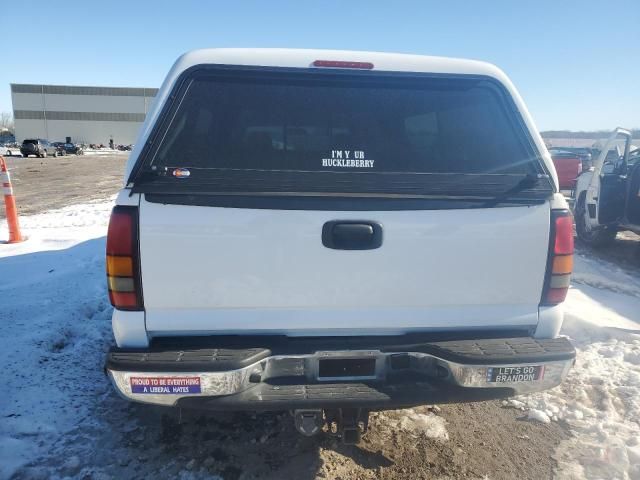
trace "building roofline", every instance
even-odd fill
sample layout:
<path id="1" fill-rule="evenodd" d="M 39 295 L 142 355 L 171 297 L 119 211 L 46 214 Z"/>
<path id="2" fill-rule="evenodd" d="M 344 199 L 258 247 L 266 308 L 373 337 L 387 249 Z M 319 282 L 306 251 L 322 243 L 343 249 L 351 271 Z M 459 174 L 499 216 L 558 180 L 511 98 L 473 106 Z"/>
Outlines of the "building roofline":
<path id="1" fill-rule="evenodd" d="M 10 85 L 12 93 L 50 94 L 75 95 L 91 95 L 116 96 L 153 97 L 157 94 L 159 88 L 135 87 L 119 87 L 97 86 L 62 85 L 40 84 L 12 83 Z"/>

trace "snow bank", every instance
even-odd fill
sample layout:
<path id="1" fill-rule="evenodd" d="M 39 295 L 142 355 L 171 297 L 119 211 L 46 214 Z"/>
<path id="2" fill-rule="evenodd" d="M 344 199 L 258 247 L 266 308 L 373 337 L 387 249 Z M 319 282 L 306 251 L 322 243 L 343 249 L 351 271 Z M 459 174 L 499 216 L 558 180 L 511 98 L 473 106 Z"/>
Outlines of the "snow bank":
<path id="1" fill-rule="evenodd" d="M 88 148 L 83 150 L 83 154 L 91 156 L 100 155 L 129 155 L 132 151 L 123 151 L 115 149 L 107 149 L 109 148 L 101 149 L 90 149 Z"/>
<path id="2" fill-rule="evenodd" d="M 556 473 L 558 479 L 640 479 L 640 280 L 608 262 L 577 256 L 574 279 L 565 305 L 566 315 L 562 333 L 567 334 L 578 350 L 577 362 L 566 381 L 556 389 L 510 400 L 504 403 L 514 408 L 528 409 L 528 418 L 539 421 L 566 421 L 574 435 L 561 443 L 556 453 L 558 468 Z"/>
<path id="3" fill-rule="evenodd" d="M 439 442 L 445 442 L 449 440 L 449 436 L 446 426 L 446 422 L 444 418 L 434 413 L 440 410 L 437 406 L 432 406 L 430 411 L 425 407 L 420 407 L 396 410 L 390 410 L 379 412 L 373 412 L 371 415 L 371 420 L 377 433 L 392 437 L 399 431 L 403 432 L 414 438 L 424 437 L 435 440 Z"/>
<path id="4" fill-rule="evenodd" d="M 0 245 L 0 297 L 1 301 L 0 344 L 0 370 L 12 373 L 3 377 L 3 393 L 0 397 L 0 478 L 7 478 L 24 464 L 43 455 L 51 445 L 80 423 L 91 425 L 91 404 L 86 398 L 103 394 L 107 386 L 101 373 L 100 363 L 104 355 L 104 346 L 110 342 L 110 322 L 111 308 L 107 299 L 104 274 L 104 239 L 111 205 L 110 201 L 68 207 L 39 215 L 21 217 L 21 226 L 28 240 L 20 244 Z M 0 229 L 6 233 L 6 222 L 0 222 Z"/>
<path id="5" fill-rule="evenodd" d="M 403 412 L 404 414 L 400 420 L 399 424 L 399 428 L 404 431 L 416 435 L 423 435 L 428 438 L 440 441 L 448 441 L 449 437 L 446 429 L 445 422 L 443 418 L 432 413 L 424 414 L 416 412 L 412 409 L 408 409 Z"/>
<path id="6" fill-rule="evenodd" d="M 49 250 L 58 250 L 68 248 L 84 241 L 106 235 L 108 220 L 115 196 L 107 200 L 93 202 L 85 204 L 74 205 L 36 215 L 20 217 L 21 231 L 28 241 L 20 243 L 0 245 L 0 258 L 32 253 Z M 7 228 L 6 219 L 0 219 L 0 232 L 6 236 Z"/>
<path id="7" fill-rule="evenodd" d="M 534 409 L 530 409 L 528 413 L 528 419 L 536 421 L 543 423 L 549 423 L 552 421 L 547 413 L 540 410 Z"/>

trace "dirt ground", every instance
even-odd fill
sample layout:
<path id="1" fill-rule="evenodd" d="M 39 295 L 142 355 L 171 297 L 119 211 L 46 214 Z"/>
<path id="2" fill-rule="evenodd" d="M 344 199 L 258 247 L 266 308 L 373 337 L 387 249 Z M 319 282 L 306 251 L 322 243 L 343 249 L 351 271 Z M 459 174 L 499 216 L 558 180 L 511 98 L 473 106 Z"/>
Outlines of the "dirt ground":
<path id="1" fill-rule="evenodd" d="M 220 414 L 184 411 L 180 423 L 176 411 L 130 404 L 117 397 L 105 379 L 99 390 L 94 418 L 102 427 L 79 431 L 72 444 L 64 440 L 46 461 L 58 468 L 61 476 L 78 476 L 81 465 L 93 464 L 96 474 L 86 478 L 119 477 L 125 470 L 127 478 L 175 478 L 186 470 L 194 473 L 196 478 L 218 475 L 226 480 L 257 478 L 398 479 L 438 478 L 443 479 L 551 479 L 556 464 L 553 455 L 556 445 L 570 435 L 562 423 L 543 424 L 527 420 L 523 412 L 502 407 L 500 402 L 452 405 L 442 405 L 434 412 L 422 407 L 411 412 L 401 411 L 372 414 L 369 432 L 357 446 L 346 446 L 329 436 L 306 438 L 296 433 L 288 413 L 258 414 Z M 104 155 L 37 159 L 9 158 L 8 162 L 20 212 L 24 215 L 111 196 L 121 185 L 126 155 Z M 638 267 L 638 236 L 622 234 L 616 247 L 606 252 L 593 252 L 628 268 Z M 420 428 L 414 428 L 402 419 L 416 413 L 434 415 L 443 420 L 448 438 L 437 438 Z M 39 478 L 39 466 L 31 466 L 21 471 L 16 478 Z"/>
<path id="2" fill-rule="evenodd" d="M 296 433 L 289 412 L 259 413 L 221 413 L 183 411 L 180 418 L 176 410 L 128 403 L 116 396 L 107 384 L 96 389 L 97 403 L 91 419 L 57 443 L 47 456 L 37 463 L 22 469 L 14 476 L 14 480 L 47 478 L 53 471 L 61 477 L 94 478 L 155 478 L 162 479 L 185 478 L 191 479 L 210 478 L 229 480 L 269 479 L 273 480 L 290 479 L 302 480 L 323 479 L 349 480 L 382 479 L 418 479 L 539 480 L 552 478 L 555 462 L 553 454 L 559 442 L 569 435 L 562 424 L 531 423 L 517 410 L 503 408 L 496 402 L 442 406 L 436 418 L 444 421 L 448 439 L 431 438 L 433 433 L 421 424 L 404 420 L 418 414 L 435 415 L 427 408 L 371 413 L 370 430 L 357 445 L 346 445 L 325 434 L 309 438 Z"/>
<path id="3" fill-rule="evenodd" d="M 14 156 L 6 158 L 20 215 L 29 215 L 47 210 L 59 208 L 72 204 L 107 198 L 115 193 L 122 186 L 124 167 L 129 154 L 124 153 L 113 155 L 91 155 L 38 158 L 34 157 L 23 158 Z M 0 209 L 0 218 L 5 218 L 4 205 Z"/>
<path id="4" fill-rule="evenodd" d="M 640 236 L 630 232 L 618 232 L 615 242 L 611 246 L 595 249 L 584 245 L 578 242 L 577 247 L 582 253 L 595 256 L 599 258 L 604 259 L 616 264 L 624 270 L 640 272 Z"/>

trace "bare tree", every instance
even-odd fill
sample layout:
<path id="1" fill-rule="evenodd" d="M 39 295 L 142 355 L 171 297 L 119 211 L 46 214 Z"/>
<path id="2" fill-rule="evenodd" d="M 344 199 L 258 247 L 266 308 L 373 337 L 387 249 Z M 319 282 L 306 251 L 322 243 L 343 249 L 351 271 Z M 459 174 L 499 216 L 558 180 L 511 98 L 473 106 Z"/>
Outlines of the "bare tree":
<path id="1" fill-rule="evenodd" d="M 0 130 L 8 129 L 11 133 L 15 131 L 15 127 L 13 118 L 11 112 L 2 111 L 4 112 L 0 112 Z"/>

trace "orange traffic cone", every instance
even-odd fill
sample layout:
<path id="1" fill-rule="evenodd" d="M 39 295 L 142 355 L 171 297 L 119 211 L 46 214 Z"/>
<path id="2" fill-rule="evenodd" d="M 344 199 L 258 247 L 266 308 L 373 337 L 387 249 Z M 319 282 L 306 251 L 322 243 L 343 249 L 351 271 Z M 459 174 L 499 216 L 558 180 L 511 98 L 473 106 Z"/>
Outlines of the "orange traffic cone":
<path id="1" fill-rule="evenodd" d="M 9 238 L 8 243 L 16 243 L 21 242 L 24 240 L 21 234 L 19 225 L 17 209 L 9 174 L 4 158 L 0 155 L 0 179 L 4 196 L 7 221 L 9 229 Z"/>

